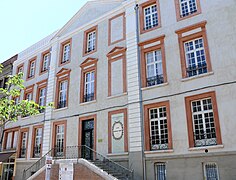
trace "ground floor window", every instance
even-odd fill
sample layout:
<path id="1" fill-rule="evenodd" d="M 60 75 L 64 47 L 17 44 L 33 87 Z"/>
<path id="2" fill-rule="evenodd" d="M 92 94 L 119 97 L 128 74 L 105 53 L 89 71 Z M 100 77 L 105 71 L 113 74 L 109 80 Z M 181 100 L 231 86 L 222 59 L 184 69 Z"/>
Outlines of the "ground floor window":
<path id="1" fill-rule="evenodd" d="M 219 180 L 218 168 L 216 163 L 205 163 L 204 166 L 204 179 L 209 180 Z"/>
<path id="2" fill-rule="evenodd" d="M 164 163 L 155 163 L 155 180 L 166 180 L 166 164 Z"/>

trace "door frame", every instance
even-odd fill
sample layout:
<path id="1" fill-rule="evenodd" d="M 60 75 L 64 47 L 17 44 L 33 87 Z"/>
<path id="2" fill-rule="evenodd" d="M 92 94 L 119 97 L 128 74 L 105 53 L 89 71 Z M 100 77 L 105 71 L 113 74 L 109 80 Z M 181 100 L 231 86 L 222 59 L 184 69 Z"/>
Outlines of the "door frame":
<path id="1" fill-rule="evenodd" d="M 79 119 L 79 126 L 78 130 L 79 128 L 78 135 L 78 145 L 81 146 L 82 144 L 82 132 L 83 134 L 82 129 L 83 129 L 82 126 L 82 122 L 88 120 L 92 120 L 93 118 L 94 124 L 94 137 L 93 148 L 96 152 L 96 144 L 97 128 L 97 120 L 96 122 L 97 118 L 97 115 L 95 114 L 93 115 L 92 115 L 81 117 Z"/>

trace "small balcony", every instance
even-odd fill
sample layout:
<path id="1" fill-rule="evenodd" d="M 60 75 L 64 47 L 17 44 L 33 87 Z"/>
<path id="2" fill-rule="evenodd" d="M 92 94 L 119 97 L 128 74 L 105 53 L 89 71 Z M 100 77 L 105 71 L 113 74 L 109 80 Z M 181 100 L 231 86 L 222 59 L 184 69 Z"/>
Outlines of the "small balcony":
<path id="1" fill-rule="evenodd" d="M 160 142 L 163 140 L 150 139 L 150 147 L 151 151 L 164 150 L 168 150 L 169 149 L 168 144 L 169 143 L 164 142 Z"/>
<path id="2" fill-rule="evenodd" d="M 82 102 L 87 102 L 95 100 L 94 99 L 94 93 L 90 93 L 92 94 L 85 94 L 84 97 L 84 101 Z"/>
<path id="3" fill-rule="evenodd" d="M 20 151 L 20 158 L 25 158 L 26 156 L 26 148 L 21 148 Z"/>
<path id="4" fill-rule="evenodd" d="M 187 75 L 187 77 L 190 77 L 202 74 L 207 73 L 207 64 L 205 63 L 200 64 L 191 66 L 190 66 L 186 69 Z"/>
<path id="5" fill-rule="evenodd" d="M 62 108 L 66 107 L 67 102 L 65 101 L 59 101 L 57 108 L 60 109 L 58 108 Z"/>
<path id="6" fill-rule="evenodd" d="M 40 158 L 41 154 L 41 145 L 37 146 L 34 147 L 33 156 L 35 158 Z"/>
<path id="7" fill-rule="evenodd" d="M 146 79 L 147 83 L 147 87 L 156 85 L 164 83 L 164 79 L 163 74 L 162 75 L 158 75 L 156 76 L 150 77 Z"/>
<path id="8" fill-rule="evenodd" d="M 194 135 L 194 143 L 195 147 L 211 146 L 216 145 L 217 145 L 216 133 L 214 132 L 206 132 L 202 131 L 204 132 L 195 132 Z"/>

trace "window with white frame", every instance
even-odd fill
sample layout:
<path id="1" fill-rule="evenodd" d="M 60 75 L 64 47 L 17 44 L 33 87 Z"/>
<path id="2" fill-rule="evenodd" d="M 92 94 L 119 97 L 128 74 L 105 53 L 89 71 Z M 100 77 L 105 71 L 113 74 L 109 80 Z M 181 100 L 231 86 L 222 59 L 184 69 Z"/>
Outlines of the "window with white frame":
<path id="1" fill-rule="evenodd" d="M 14 131 L 13 145 L 13 149 L 16 149 L 17 148 L 18 140 L 18 131 Z"/>
<path id="2" fill-rule="evenodd" d="M 21 158 L 26 157 L 26 153 L 27 143 L 27 132 L 22 132 L 21 146 L 20 153 L 20 157 L 23 157 Z"/>
<path id="3" fill-rule="evenodd" d="M 181 17 L 185 17 L 192 14 L 197 12 L 197 4 L 196 0 L 180 0 L 180 11 Z"/>
<path id="4" fill-rule="evenodd" d="M 46 100 L 46 88 L 41 88 L 39 91 L 39 105 L 41 106 L 45 106 Z"/>
<path id="5" fill-rule="evenodd" d="M 70 60 L 70 43 L 68 43 L 64 45 L 63 48 L 63 53 L 62 62 L 60 63 L 64 63 Z"/>
<path id="6" fill-rule="evenodd" d="M 217 164 L 215 163 L 204 163 L 204 179 L 207 180 L 219 180 L 219 176 Z"/>
<path id="7" fill-rule="evenodd" d="M 14 98 L 15 105 L 16 104 L 18 104 L 20 100 L 20 97 L 18 96 Z"/>
<path id="8" fill-rule="evenodd" d="M 26 100 L 31 101 L 32 99 L 32 92 L 30 92 L 26 94 L 25 99 Z"/>
<path id="9" fill-rule="evenodd" d="M 146 58 L 146 63 L 147 81 L 147 86 L 151 86 L 160 84 L 164 83 L 163 69 L 162 62 L 162 57 L 161 50 L 154 50 L 156 51 L 149 52 L 145 54 Z"/>
<path id="10" fill-rule="evenodd" d="M 62 108 L 67 106 L 67 90 L 68 82 L 66 79 L 65 81 L 61 81 L 59 84 L 59 97 L 58 108 Z"/>
<path id="11" fill-rule="evenodd" d="M 87 52 L 86 50 L 87 53 L 95 50 L 96 46 L 96 29 L 95 31 L 89 32 L 87 35 Z"/>
<path id="12" fill-rule="evenodd" d="M 155 163 L 155 180 L 166 180 L 166 164 L 164 163 Z"/>
<path id="13" fill-rule="evenodd" d="M 150 129 L 150 140 L 151 150 L 159 150 L 168 149 L 168 131 L 167 116 L 166 107 L 160 107 L 158 108 L 153 108 L 149 110 Z"/>
<path id="14" fill-rule="evenodd" d="M 145 8 L 144 9 L 144 29 L 146 30 L 150 29 L 159 25 L 158 17 L 157 6 L 158 5 L 154 4 Z"/>
<path id="15" fill-rule="evenodd" d="M 18 68 L 17 73 L 19 73 L 23 72 L 23 66 L 22 66 Z"/>
<path id="16" fill-rule="evenodd" d="M 85 74 L 84 93 L 84 102 L 86 102 L 94 100 L 94 90 L 95 86 L 94 88 L 95 80 L 95 73 L 96 72 L 92 71 L 90 72 L 89 72 Z"/>
<path id="17" fill-rule="evenodd" d="M 186 68 L 187 74 L 188 78 L 189 77 L 202 74 L 207 73 L 207 65 L 205 52 L 203 39 L 202 37 L 189 41 L 185 42 L 184 45 L 185 50 L 186 64 L 187 70 Z"/>
<path id="18" fill-rule="evenodd" d="M 42 128 L 37 128 L 35 131 L 35 137 L 34 142 L 35 140 L 34 149 L 34 157 L 40 157 L 41 149 L 42 135 Z"/>
<path id="19" fill-rule="evenodd" d="M 8 134 L 7 132 L 7 138 L 6 149 L 11 149 L 12 145 L 12 138 L 13 132 L 9 132 Z"/>
<path id="20" fill-rule="evenodd" d="M 56 151 L 56 155 L 59 156 L 63 156 L 64 148 L 64 125 L 57 125 L 56 128 L 56 148 L 55 146 Z"/>
<path id="21" fill-rule="evenodd" d="M 194 101 L 191 102 L 192 110 L 193 127 L 194 131 L 194 142 L 196 147 L 203 146 L 215 145 L 217 144 L 216 135 L 216 131 L 214 119 L 214 114 L 213 110 L 212 99 L 210 98 L 205 98 L 207 99 L 203 99 Z"/>
<path id="22" fill-rule="evenodd" d="M 43 57 L 42 71 L 43 72 L 48 70 L 50 61 L 50 53 L 46 53 L 48 54 L 44 54 Z"/>
<path id="23" fill-rule="evenodd" d="M 34 61 L 30 62 L 29 76 L 28 77 L 30 78 L 34 76 L 35 72 L 35 61 Z"/>

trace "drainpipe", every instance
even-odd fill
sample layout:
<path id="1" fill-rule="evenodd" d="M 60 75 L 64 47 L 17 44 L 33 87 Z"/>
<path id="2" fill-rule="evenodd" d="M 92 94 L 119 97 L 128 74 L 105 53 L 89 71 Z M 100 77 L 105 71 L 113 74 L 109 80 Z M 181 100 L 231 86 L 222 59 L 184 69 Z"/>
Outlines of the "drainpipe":
<path id="1" fill-rule="evenodd" d="M 144 150 L 145 149 L 144 138 L 144 126 L 143 109 L 143 103 L 142 92 L 141 87 L 142 89 L 141 80 L 141 63 L 140 52 L 140 48 L 138 44 L 139 42 L 139 6 L 137 3 L 135 7 L 134 7 L 136 14 L 136 25 L 137 49 L 138 68 L 139 89 L 140 108 L 141 122 L 141 136 L 142 142 L 141 140 L 142 146 L 142 155 L 143 173 L 143 179 L 146 180 L 146 166 Z"/>

